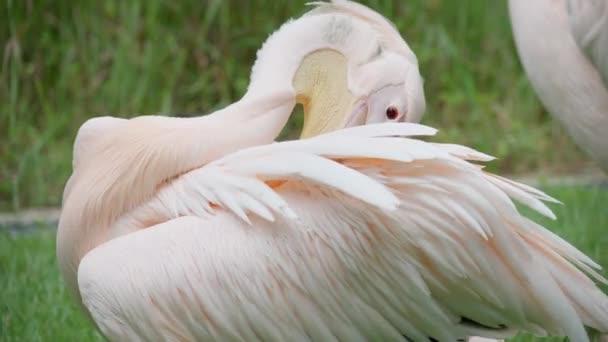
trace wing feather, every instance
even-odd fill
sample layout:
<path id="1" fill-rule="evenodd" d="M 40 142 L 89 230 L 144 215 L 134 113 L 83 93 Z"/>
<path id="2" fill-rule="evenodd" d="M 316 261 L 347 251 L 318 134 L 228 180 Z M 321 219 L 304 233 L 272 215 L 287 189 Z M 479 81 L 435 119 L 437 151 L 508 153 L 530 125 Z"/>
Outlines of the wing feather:
<path id="1" fill-rule="evenodd" d="M 396 136 L 430 131 L 416 124 L 403 124 L 360 127 L 300 141 L 280 143 L 243 150 L 181 176 L 159 190 L 155 198 L 134 211 L 154 212 L 163 218 L 162 223 L 114 239 L 90 251 L 79 264 L 78 279 L 83 302 L 105 335 L 123 340 L 142 338 L 244 340 L 366 340 L 373 339 L 426 341 L 430 338 L 446 340 L 473 335 L 505 339 L 521 329 L 541 334 L 567 335 L 574 340 L 586 341 L 584 325 L 608 332 L 608 300 L 583 271 L 599 280 L 598 265 L 568 243 L 520 214 L 512 201 L 518 201 L 548 215 L 551 210 L 541 202 L 555 200 L 537 190 L 492 175 L 465 160 L 487 160 L 491 157 L 454 145 L 434 144 Z"/>

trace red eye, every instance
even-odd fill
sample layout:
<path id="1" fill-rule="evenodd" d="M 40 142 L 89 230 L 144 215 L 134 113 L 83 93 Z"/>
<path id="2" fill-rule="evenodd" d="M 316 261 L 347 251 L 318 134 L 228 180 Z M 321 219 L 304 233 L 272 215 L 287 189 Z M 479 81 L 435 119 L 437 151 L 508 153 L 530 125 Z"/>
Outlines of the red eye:
<path id="1" fill-rule="evenodd" d="M 397 108 L 393 106 L 389 106 L 386 110 L 386 117 L 390 120 L 394 120 L 398 118 L 399 114 L 399 112 Z"/>

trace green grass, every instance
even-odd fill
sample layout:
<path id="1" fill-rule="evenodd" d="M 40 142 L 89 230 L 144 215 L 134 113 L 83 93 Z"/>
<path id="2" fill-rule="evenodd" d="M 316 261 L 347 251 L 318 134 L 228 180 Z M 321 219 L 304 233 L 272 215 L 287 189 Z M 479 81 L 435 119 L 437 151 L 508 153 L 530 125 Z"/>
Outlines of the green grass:
<path id="1" fill-rule="evenodd" d="M 233 101 L 244 93 L 256 50 L 268 35 L 288 18 L 302 14 L 306 0 L 290 1 L 259 0 L 247 2 L 214 0 L 169 2 L 160 0 L 56 1 L 29 1 L 3 0 L 0 5 L 0 34 L 3 52 L 0 69 L 0 210 L 59 204 L 63 186 L 70 172 L 72 143 L 77 129 L 88 117 L 104 115 L 129 116 L 140 114 L 184 114 L 205 113 Z M 393 20 L 420 59 L 429 106 L 424 122 L 441 129 L 439 140 L 466 144 L 501 158 L 490 167 L 505 173 L 533 171 L 558 172 L 577 169 L 585 159 L 558 125 L 543 111 L 519 65 L 511 34 L 505 1 L 470 0 L 464 1 L 440 0 L 376 1 L 363 1 Z M 299 124 L 295 119 L 282 136 L 293 136 Z"/>
<path id="2" fill-rule="evenodd" d="M 0 304 L 0 341 L 91 341 L 99 339 L 92 326 L 69 299 L 63 287 L 56 264 L 54 234 L 45 229 L 38 232 L 16 235 L 0 234 Z M 552 187 L 547 189 L 548 193 L 562 201 L 565 205 L 552 205 L 558 217 L 557 221 L 534 217 L 582 250 L 604 267 L 608 267 L 608 252 L 604 246 L 608 246 L 608 215 L 605 210 L 605 205 L 608 201 L 608 190 L 599 188 Z M 528 337 L 521 337 L 516 340 L 526 341 L 533 340 Z"/>
<path id="3" fill-rule="evenodd" d="M 92 325 L 79 310 L 75 303 L 68 298 L 68 294 L 63 285 L 55 259 L 55 239 L 54 232 L 46 229 L 31 233 L 20 235 L 10 235 L 4 232 L 0 236 L 0 297 L 0 340 L 4 342 L 15 341 L 85 341 L 101 340 L 95 331 Z"/>

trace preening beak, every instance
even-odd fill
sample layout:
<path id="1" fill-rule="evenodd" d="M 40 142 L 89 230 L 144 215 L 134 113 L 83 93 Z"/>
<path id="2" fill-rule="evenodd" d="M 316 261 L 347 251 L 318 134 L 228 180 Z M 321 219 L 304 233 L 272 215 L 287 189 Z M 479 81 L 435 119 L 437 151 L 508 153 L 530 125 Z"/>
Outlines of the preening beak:
<path id="1" fill-rule="evenodd" d="M 308 120 L 305 120 L 300 139 L 308 138 L 314 136 L 324 133 L 344 128 L 362 125 L 366 124 L 368 109 L 366 100 L 361 99 L 354 102 L 350 112 L 345 113 L 342 110 L 315 112 L 307 116 Z M 355 99 L 345 95 L 340 102 L 344 103 L 345 105 Z M 305 105 L 305 114 L 309 107 Z"/>

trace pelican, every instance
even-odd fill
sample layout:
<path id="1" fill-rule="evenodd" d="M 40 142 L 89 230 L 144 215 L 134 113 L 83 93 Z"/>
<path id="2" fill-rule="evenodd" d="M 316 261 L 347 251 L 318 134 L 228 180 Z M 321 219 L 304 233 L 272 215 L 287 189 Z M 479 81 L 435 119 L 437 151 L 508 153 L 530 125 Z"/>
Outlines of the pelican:
<path id="1" fill-rule="evenodd" d="M 546 108 L 564 127 L 579 147 L 587 153 L 604 171 L 608 173 L 608 102 L 608 0 L 510 0 L 509 5 L 513 34 L 521 62 L 535 91 Z"/>
<path id="2" fill-rule="evenodd" d="M 493 158 L 464 146 L 426 142 L 415 137 L 436 134 L 432 128 L 409 122 L 420 118 L 424 104 L 421 79 L 414 56 L 387 21 L 370 9 L 344 0 L 321 4 L 307 15 L 285 24 L 267 40 L 258 54 L 247 93 L 239 101 L 212 114 L 195 118 L 139 117 L 128 120 L 107 117 L 91 119 L 81 127 L 75 141 L 73 172 L 65 188 L 57 239 L 57 257 L 66 285 L 104 336 L 113 341 L 279 341 L 454 340 L 473 336 L 504 338 L 523 330 L 540 334 L 565 335 L 576 341 L 588 341 L 585 326 L 608 332 L 608 300 L 593 281 L 605 281 L 597 271 L 599 266 L 570 244 L 517 212 L 513 199 L 553 218 L 553 214 L 543 202 L 556 200 L 533 188 L 484 172 L 479 164 Z M 273 143 L 297 101 L 305 106 L 302 140 Z"/>

